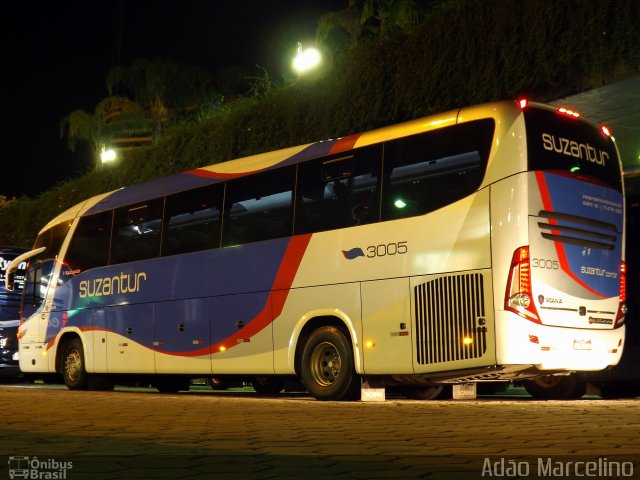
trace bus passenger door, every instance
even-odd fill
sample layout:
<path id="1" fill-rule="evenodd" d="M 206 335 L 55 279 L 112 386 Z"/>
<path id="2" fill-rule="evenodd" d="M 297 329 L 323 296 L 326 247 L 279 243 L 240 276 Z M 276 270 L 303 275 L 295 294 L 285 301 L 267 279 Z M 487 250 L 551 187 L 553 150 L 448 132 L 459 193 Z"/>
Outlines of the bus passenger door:
<path id="1" fill-rule="evenodd" d="M 19 346 L 20 350 L 20 370 L 28 372 L 48 372 L 48 356 L 43 355 L 46 347 L 46 341 L 47 327 L 49 323 L 51 300 L 47 301 L 47 295 L 49 288 L 49 283 L 54 270 L 54 260 L 50 259 L 43 261 L 34 258 L 30 263 L 27 273 L 23 294 L 22 309 L 21 313 L 22 325 L 18 328 L 21 335 Z"/>
<path id="2" fill-rule="evenodd" d="M 413 373 L 412 360 L 412 327 L 410 319 L 410 291 L 408 278 L 393 279 L 361 283 L 363 336 L 364 370 L 365 374 L 408 374 Z"/>
<path id="3" fill-rule="evenodd" d="M 212 312 L 211 335 L 212 354 L 211 358 L 213 374 L 274 374 L 271 297 L 268 292 L 257 293 L 221 296 L 209 299 L 209 311 Z"/>

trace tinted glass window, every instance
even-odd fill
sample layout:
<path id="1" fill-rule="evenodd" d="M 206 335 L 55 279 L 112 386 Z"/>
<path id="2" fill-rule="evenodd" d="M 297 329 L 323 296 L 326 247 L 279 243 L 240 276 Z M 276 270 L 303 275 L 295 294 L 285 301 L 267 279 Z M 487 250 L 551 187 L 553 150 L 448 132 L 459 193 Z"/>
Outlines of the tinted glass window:
<path id="1" fill-rule="evenodd" d="M 228 246 L 276 238 L 291 235 L 292 231 L 292 194 L 295 178 L 295 167 L 287 167 L 229 181 L 227 187 L 223 228 L 223 246 Z"/>
<path id="2" fill-rule="evenodd" d="M 157 199 L 152 201 L 117 209 L 114 214 L 113 235 L 111 249 L 111 264 L 147 259 L 158 256 L 160 248 L 162 209 L 163 205 L 162 199 Z"/>
<path id="3" fill-rule="evenodd" d="M 68 275 L 76 275 L 84 271 L 94 268 L 107 265 L 109 260 L 109 254 L 110 236 L 113 212 L 109 211 L 81 218 L 71 240 L 69 248 L 65 257 L 65 265 L 61 274 L 66 270 Z"/>
<path id="4" fill-rule="evenodd" d="M 224 184 L 211 186 L 168 196 L 165 205 L 165 223 L 162 250 L 162 255 L 170 255 L 190 252 L 219 247 L 220 243 L 221 208 L 224 189 Z"/>
<path id="5" fill-rule="evenodd" d="M 390 220 L 424 214 L 452 203 L 476 191 L 482 182 L 493 137 L 494 123 L 492 119 L 485 119 L 461 124 L 392 141 L 385 143 L 384 158 L 384 174 L 382 208 L 382 220 Z"/>
<path id="6" fill-rule="evenodd" d="M 603 181 L 610 186 L 621 192 L 621 175 L 618 157 L 612 140 L 598 129 L 578 119 L 562 115 L 552 111 L 533 108 L 524 109 L 527 134 L 529 170 L 563 170 L 578 175 L 586 175 Z"/>
<path id="7" fill-rule="evenodd" d="M 36 239 L 33 250 L 43 247 L 47 250 L 35 257 L 32 257 L 31 261 L 37 260 L 41 261 L 51 259 L 56 259 L 61 248 L 63 242 L 70 227 L 72 222 L 69 221 L 55 225 L 55 226 L 41 233 Z"/>
<path id="8" fill-rule="evenodd" d="M 33 314 L 44 302 L 49 284 L 50 278 L 63 242 L 70 227 L 72 222 L 68 221 L 56 225 L 40 234 L 36 239 L 33 250 L 44 247 L 45 251 L 38 255 L 29 259 L 23 293 L 23 315 L 26 318 Z"/>
<path id="9" fill-rule="evenodd" d="M 368 224 L 379 220 L 379 178 L 381 155 L 381 146 L 376 146 L 356 150 L 338 155 L 316 160 L 299 165 L 295 227 L 295 234 L 315 232 L 346 227 Z"/>
<path id="10" fill-rule="evenodd" d="M 48 259 L 43 261 L 30 259 L 23 294 L 22 313 L 25 319 L 36 312 L 37 309 L 41 306 L 45 299 L 51 276 L 55 263 L 53 259 Z"/>

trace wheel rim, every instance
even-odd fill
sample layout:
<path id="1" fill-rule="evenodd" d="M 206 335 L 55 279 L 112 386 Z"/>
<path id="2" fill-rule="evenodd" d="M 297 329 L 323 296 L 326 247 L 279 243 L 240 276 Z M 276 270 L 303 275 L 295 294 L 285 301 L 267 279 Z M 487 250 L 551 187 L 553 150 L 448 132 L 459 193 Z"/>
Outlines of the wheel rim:
<path id="1" fill-rule="evenodd" d="M 328 342 L 323 342 L 315 347 L 310 359 L 311 374 L 315 382 L 324 387 L 332 386 L 337 380 L 340 374 L 341 366 L 341 357 L 334 345 Z"/>
<path id="2" fill-rule="evenodd" d="M 69 352 L 65 360 L 65 375 L 72 383 L 78 380 L 81 374 L 82 365 L 82 361 L 80 353 L 77 349 L 73 349 L 73 350 Z"/>

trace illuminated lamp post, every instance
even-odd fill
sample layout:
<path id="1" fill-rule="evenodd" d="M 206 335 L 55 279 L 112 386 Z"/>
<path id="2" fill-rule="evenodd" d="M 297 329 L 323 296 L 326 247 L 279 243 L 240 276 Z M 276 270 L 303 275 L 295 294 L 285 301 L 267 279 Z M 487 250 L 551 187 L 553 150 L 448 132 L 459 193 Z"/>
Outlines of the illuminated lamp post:
<path id="1" fill-rule="evenodd" d="M 103 167 L 105 163 L 113 162 L 117 157 L 116 151 L 112 149 L 106 149 L 106 151 L 103 147 L 103 149 L 100 156 Z"/>
<path id="2" fill-rule="evenodd" d="M 297 53 L 292 62 L 292 68 L 300 75 L 305 73 L 318 67 L 321 62 L 321 54 L 316 48 L 308 48 L 303 50 L 301 42 L 297 42 Z"/>

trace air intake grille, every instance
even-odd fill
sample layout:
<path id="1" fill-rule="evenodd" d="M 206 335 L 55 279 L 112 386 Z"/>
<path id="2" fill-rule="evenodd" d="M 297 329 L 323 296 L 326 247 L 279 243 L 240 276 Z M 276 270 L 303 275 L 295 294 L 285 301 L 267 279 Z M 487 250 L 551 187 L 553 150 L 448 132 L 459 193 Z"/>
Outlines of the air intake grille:
<path id="1" fill-rule="evenodd" d="M 481 357 L 486 352 L 486 328 L 483 324 L 485 315 L 483 276 L 477 273 L 441 277 L 414 287 L 415 298 L 416 344 L 417 364 L 428 364 L 454 361 Z"/>

